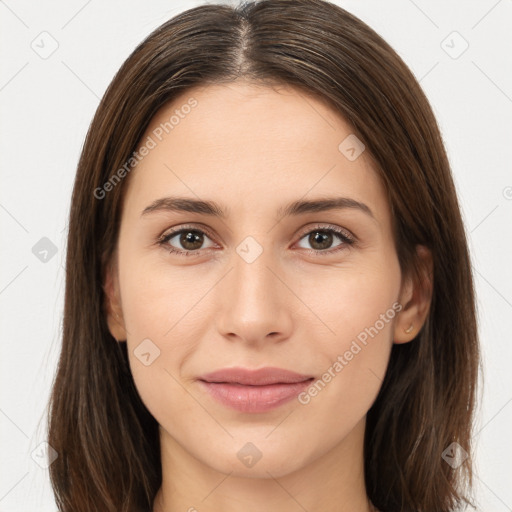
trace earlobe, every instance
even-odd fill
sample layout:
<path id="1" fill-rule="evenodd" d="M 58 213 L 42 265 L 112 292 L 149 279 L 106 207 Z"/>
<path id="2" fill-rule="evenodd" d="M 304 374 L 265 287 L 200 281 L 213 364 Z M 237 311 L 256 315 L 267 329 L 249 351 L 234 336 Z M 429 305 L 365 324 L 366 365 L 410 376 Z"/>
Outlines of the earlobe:
<path id="1" fill-rule="evenodd" d="M 417 335 L 423 326 L 429 312 L 432 298 L 433 288 L 433 263 L 431 251 L 426 247 L 422 245 L 417 245 L 417 256 L 420 268 L 419 275 L 415 277 L 411 275 L 407 276 L 406 281 L 402 289 L 399 300 L 403 307 L 398 316 L 396 321 L 393 342 L 399 344 L 412 341 Z"/>
<path id="2" fill-rule="evenodd" d="M 112 336 L 118 341 L 125 341 L 127 337 L 126 332 L 120 299 L 117 269 L 114 269 L 113 265 L 109 265 L 105 275 L 105 278 L 103 286 L 104 294 L 104 311 L 106 315 L 107 325 Z"/>

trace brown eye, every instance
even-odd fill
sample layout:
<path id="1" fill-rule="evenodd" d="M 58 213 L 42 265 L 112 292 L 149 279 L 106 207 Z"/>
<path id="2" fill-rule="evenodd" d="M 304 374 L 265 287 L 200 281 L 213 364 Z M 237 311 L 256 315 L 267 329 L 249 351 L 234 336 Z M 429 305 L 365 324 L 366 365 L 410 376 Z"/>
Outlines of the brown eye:
<path id="1" fill-rule="evenodd" d="M 355 242 L 354 238 L 350 236 L 348 232 L 342 231 L 341 229 L 332 227 L 327 228 L 319 227 L 306 233 L 301 239 L 301 241 L 305 240 L 310 246 L 312 251 L 319 253 L 331 254 L 336 251 L 344 249 L 351 245 Z M 334 245 L 333 244 L 337 238 L 340 242 Z M 300 247 L 308 248 L 299 243 Z"/>
<path id="2" fill-rule="evenodd" d="M 206 240 L 210 240 L 206 233 L 201 230 L 194 228 L 182 228 L 182 229 L 170 232 L 160 239 L 159 243 L 168 249 L 173 253 L 188 254 L 195 252 L 199 253 L 200 250 L 207 248 L 212 246 L 202 247 Z"/>

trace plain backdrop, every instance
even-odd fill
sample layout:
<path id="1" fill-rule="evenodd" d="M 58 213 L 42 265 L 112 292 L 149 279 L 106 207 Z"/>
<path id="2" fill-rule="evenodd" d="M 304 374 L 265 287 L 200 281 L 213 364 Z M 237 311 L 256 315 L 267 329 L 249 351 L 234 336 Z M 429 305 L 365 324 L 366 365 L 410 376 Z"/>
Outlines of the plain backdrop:
<path id="1" fill-rule="evenodd" d="M 35 2 L 0 0 L 0 148 L 1 170 L 0 207 L 1 242 L 0 269 L 1 344 L 0 431 L 0 512 L 56 511 L 46 469 L 40 465 L 46 434 L 46 406 L 59 352 L 63 302 L 66 231 L 69 203 L 77 162 L 90 121 L 104 91 L 123 61 L 152 30 L 179 12 L 206 2 L 196 1 L 120 1 L 78 0 Z M 452 166 L 470 244 L 477 292 L 484 375 L 476 431 L 476 494 L 480 511 L 493 512 L 512 510 L 511 461 L 512 388 L 511 384 L 512 262 L 512 138 L 512 0 L 451 1 L 401 0 L 336 1 L 367 23 L 392 45 L 418 78 L 437 115 Z"/>

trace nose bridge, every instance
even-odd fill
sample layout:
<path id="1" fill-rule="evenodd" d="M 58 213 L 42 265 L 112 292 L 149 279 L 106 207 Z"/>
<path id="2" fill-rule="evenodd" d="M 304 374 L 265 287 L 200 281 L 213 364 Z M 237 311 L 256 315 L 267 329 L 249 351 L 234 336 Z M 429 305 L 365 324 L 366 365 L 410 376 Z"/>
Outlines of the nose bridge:
<path id="1" fill-rule="evenodd" d="M 241 305 L 243 314 L 247 318 L 251 317 L 251 311 L 255 318 L 260 313 L 264 312 L 265 307 L 269 308 L 276 299 L 277 290 L 275 284 L 275 277 L 268 267 L 272 268 L 275 264 L 272 257 L 272 251 L 268 244 L 268 240 L 265 248 L 255 237 L 249 236 L 244 239 L 236 248 L 237 255 L 234 258 L 234 270 L 232 278 L 235 282 L 234 287 L 236 299 L 236 305 Z"/>
<path id="2" fill-rule="evenodd" d="M 236 247 L 232 262 L 233 270 L 229 273 L 227 287 L 222 299 L 221 323 L 220 327 L 224 335 L 236 335 L 241 338 L 255 342 L 264 339 L 269 333 L 276 333 L 283 334 L 289 326 L 287 309 L 284 304 L 283 285 L 275 275 L 277 266 L 271 247 L 265 247 L 254 237 L 248 236 Z"/>

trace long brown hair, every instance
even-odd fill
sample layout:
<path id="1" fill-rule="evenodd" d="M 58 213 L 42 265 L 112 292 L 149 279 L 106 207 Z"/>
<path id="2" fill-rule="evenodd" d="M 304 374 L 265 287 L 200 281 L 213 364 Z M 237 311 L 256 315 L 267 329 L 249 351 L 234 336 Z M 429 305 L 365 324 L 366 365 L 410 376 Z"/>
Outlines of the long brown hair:
<path id="1" fill-rule="evenodd" d="M 128 364 L 125 343 L 116 343 L 108 331 L 105 310 L 104 274 L 117 242 L 123 194 L 129 175 L 103 194 L 97 193 L 131 157 L 154 114 L 164 105 L 189 87 L 246 79 L 263 84 L 288 84 L 324 100 L 348 121 L 365 145 L 386 188 L 393 217 L 396 248 L 402 272 L 421 276 L 415 246 L 420 243 L 430 248 L 433 258 L 433 296 L 426 323 L 413 342 L 393 345 L 390 362 L 379 395 L 367 415 L 364 451 L 366 492 L 374 505 L 384 512 L 445 512 L 470 501 L 472 472 L 470 444 L 479 364 L 479 355 L 473 281 L 467 242 L 447 155 L 432 109 L 413 74 L 390 46 L 368 26 L 342 8 L 323 0 L 262 0 L 233 7 L 226 5 L 205 5 L 189 9 L 161 25 L 134 50 L 117 73 L 101 101 L 88 132 L 78 166 L 71 203 L 67 250 L 65 300 L 62 349 L 50 401 L 49 442 L 59 455 L 50 467 L 50 478 L 60 512 L 96 511 L 113 512 L 150 511 L 162 477 L 157 423 L 140 400 Z M 453 468 L 441 455 L 455 441 L 469 456 L 462 465 Z"/>

